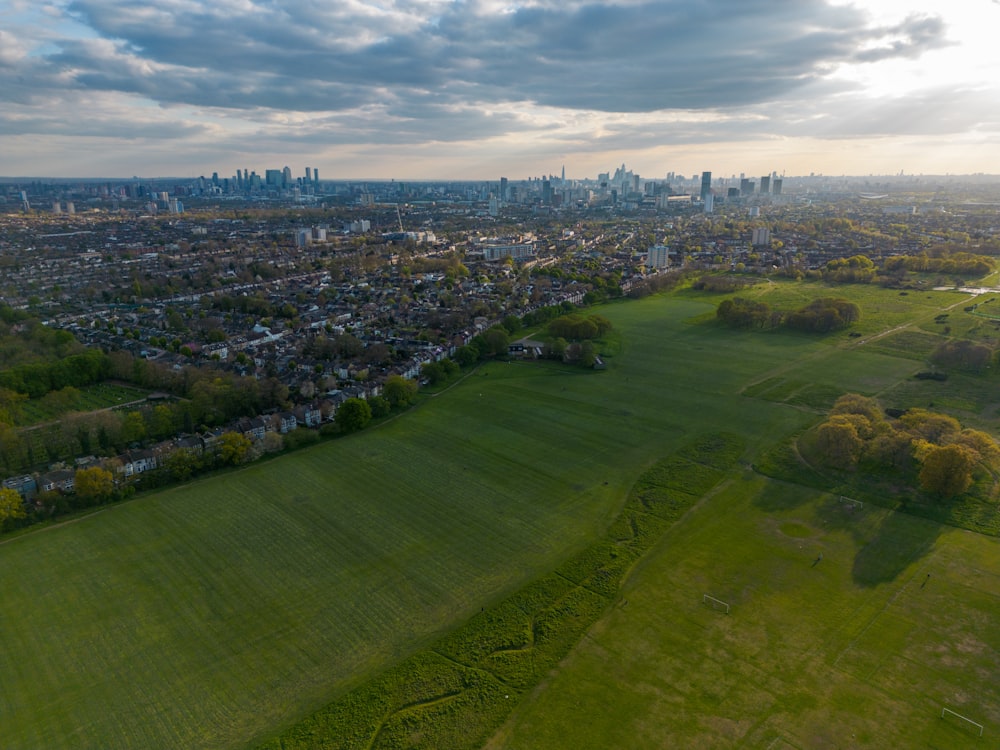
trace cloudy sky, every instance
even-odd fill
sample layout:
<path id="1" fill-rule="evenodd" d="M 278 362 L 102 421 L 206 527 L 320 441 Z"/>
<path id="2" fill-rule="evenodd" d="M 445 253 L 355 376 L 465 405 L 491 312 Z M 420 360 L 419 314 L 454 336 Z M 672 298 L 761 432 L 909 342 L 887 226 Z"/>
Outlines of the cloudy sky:
<path id="1" fill-rule="evenodd" d="M 592 177 L 623 162 L 646 178 L 709 169 L 718 174 L 779 174 L 1000 173 L 1000 0 L 368 0 L 0 0 L 0 176 L 232 175 L 238 167 L 257 171 L 289 165 L 296 176 L 315 166 L 324 179 L 517 179 L 559 172 L 564 164 L 568 177 Z"/>

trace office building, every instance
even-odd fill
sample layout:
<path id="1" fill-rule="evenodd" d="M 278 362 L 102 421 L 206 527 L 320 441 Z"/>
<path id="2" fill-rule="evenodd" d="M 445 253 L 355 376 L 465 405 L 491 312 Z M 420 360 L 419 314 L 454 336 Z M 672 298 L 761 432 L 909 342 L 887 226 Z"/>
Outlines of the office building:
<path id="1" fill-rule="evenodd" d="M 711 192 L 711 187 L 712 173 L 709 171 L 704 171 L 701 176 L 701 182 L 700 197 L 703 202 Z"/>

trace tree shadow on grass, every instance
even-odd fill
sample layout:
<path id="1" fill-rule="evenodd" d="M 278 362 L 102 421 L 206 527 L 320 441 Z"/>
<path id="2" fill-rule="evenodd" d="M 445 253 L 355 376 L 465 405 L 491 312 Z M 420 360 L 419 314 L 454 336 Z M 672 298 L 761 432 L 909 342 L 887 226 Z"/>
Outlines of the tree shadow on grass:
<path id="1" fill-rule="evenodd" d="M 895 580 L 914 561 L 927 554 L 933 547 L 942 530 L 942 525 L 898 512 L 890 512 L 861 549 L 857 552 L 852 569 L 853 581 L 859 585 L 872 587 Z"/>

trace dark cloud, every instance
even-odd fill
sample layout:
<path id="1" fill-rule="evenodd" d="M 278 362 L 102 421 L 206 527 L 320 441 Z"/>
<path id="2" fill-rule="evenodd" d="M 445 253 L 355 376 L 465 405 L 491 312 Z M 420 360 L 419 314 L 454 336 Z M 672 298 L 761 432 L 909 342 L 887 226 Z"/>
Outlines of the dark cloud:
<path id="1" fill-rule="evenodd" d="M 182 3 L 172 0 L 140 5 L 129 0 L 77 0 L 69 6 L 74 15 L 115 46 L 116 58 L 135 58 L 167 69 L 158 74 L 94 55 L 94 48 L 68 43 L 49 62 L 70 70 L 79 86 L 143 94 L 167 103 L 327 111 L 378 101 L 380 87 L 397 93 L 433 91 L 444 100 L 529 101 L 546 106 L 614 112 L 645 112 L 669 109 L 734 107 L 786 96 L 842 63 L 915 56 L 946 43 L 940 19 L 913 17 L 893 27 L 872 27 L 859 10 L 818 1 L 760 0 L 660 0 L 620 4 L 563 2 L 520 7 L 510 12 L 489 11 L 482 2 L 400 3 L 384 9 L 326 3 Z"/>

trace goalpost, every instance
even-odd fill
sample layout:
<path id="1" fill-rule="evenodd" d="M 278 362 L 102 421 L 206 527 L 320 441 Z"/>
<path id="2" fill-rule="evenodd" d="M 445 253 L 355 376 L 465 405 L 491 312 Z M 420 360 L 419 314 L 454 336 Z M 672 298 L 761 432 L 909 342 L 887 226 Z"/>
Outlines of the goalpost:
<path id="1" fill-rule="evenodd" d="M 978 736 L 982 738 L 984 729 L 983 725 L 953 711 L 945 707 L 942 708 L 941 718 L 944 719 L 948 715 L 955 717 L 960 720 L 967 723 L 973 727 L 978 728 Z"/>
<path id="2" fill-rule="evenodd" d="M 723 611 L 727 616 L 730 612 L 730 604 L 704 593 L 703 598 L 703 603 L 711 607 L 716 610 Z"/>
<path id="3" fill-rule="evenodd" d="M 855 508 L 859 510 L 863 510 L 863 502 L 858 500 L 853 499 L 842 495 L 840 498 L 840 502 L 844 504 L 848 505 L 853 509 Z"/>

